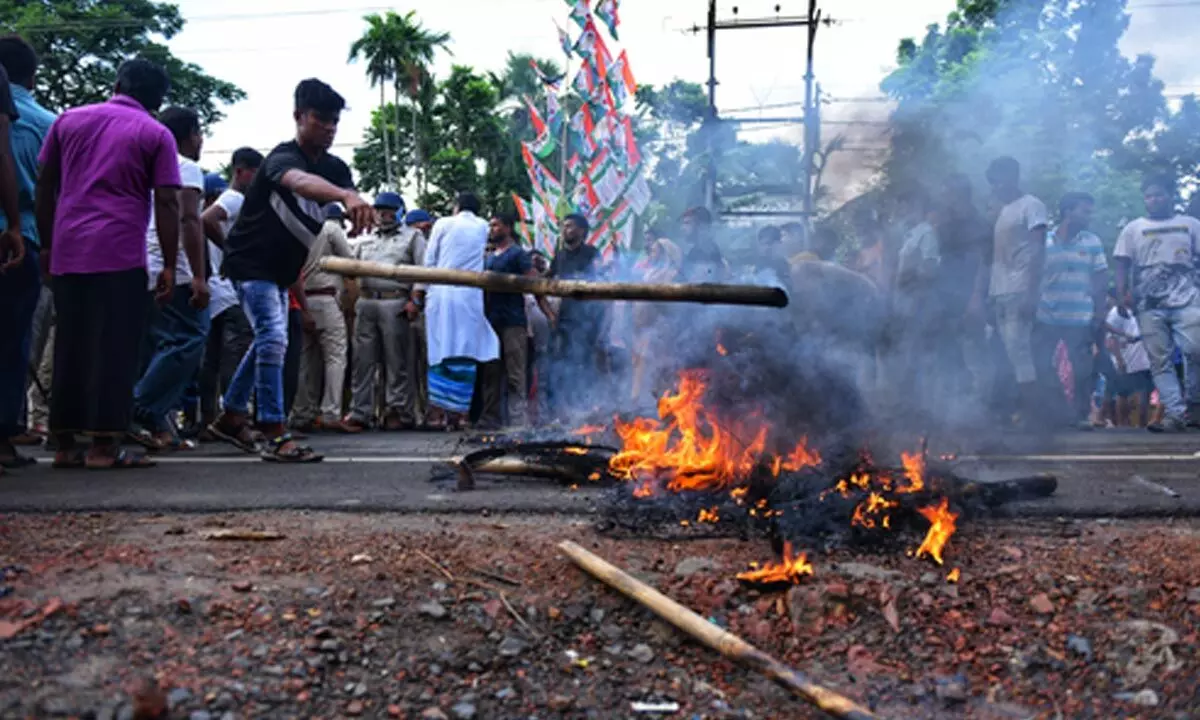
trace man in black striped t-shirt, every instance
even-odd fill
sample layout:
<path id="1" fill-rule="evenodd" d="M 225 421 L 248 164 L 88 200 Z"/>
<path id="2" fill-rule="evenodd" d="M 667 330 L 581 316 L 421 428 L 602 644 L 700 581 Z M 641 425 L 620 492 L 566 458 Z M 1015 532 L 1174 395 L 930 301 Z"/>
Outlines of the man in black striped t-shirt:
<path id="1" fill-rule="evenodd" d="M 315 462 L 322 457 L 295 443 L 285 429 L 283 367 L 287 344 L 288 287 L 298 286 L 302 268 L 323 224 L 325 204 L 342 202 L 352 223 L 352 236 L 373 225 L 373 210 L 356 193 L 347 164 L 329 154 L 345 100 L 327 84 L 313 78 L 300 82 L 295 91 L 296 139 L 276 147 L 266 158 L 247 189 L 241 215 L 227 237 L 223 273 L 234 282 L 242 306 L 254 330 L 255 339 L 224 395 L 225 412 L 210 428 L 213 434 L 250 452 L 258 449 L 262 437 L 252 426 L 248 411 L 250 398 L 254 393 L 258 428 L 269 442 L 262 458 L 278 462 Z M 293 294 L 304 307 L 303 287 Z"/>

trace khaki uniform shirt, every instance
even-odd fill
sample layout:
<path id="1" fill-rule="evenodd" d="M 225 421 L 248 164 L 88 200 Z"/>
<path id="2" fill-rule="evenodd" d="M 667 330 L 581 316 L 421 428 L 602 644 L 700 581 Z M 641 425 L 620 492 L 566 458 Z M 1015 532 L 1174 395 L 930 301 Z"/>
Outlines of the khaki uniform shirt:
<path id="1" fill-rule="evenodd" d="M 360 260 L 390 265 L 423 265 L 426 243 L 424 235 L 417 229 L 400 225 L 394 232 L 386 234 L 379 232 L 374 233 L 363 241 L 357 248 L 356 257 Z M 359 280 L 363 290 L 382 292 L 411 291 L 413 284 L 386 278 L 364 277 Z"/>
<path id="2" fill-rule="evenodd" d="M 341 291 L 344 284 L 342 275 L 321 271 L 318 264 L 323 257 L 330 256 L 352 258 L 353 254 L 341 224 L 334 221 L 326 221 L 311 248 L 302 275 L 305 281 L 304 288 L 309 292 L 331 288 Z"/>

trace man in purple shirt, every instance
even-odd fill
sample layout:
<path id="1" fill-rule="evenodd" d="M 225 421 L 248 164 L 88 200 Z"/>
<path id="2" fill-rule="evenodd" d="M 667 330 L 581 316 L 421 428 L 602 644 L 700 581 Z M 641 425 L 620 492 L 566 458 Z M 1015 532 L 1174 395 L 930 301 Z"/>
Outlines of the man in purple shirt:
<path id="1" fill-rule="evenodd" d="M 53 123 L 39 157 L 43 166 L 37 189 L 36 216 L 42 245 L 41 266 L 52 278 L 57 323 L 49 426 L 58 443 L 55 468 L 121 469 L 153 466 L 146 458 L 122 451 L 120 441 L 132 422 L 132 399 L 145 320 L 144 301 L 147 276 L 146 230 L 151 218 L 151 196 L 164 263 L 154 285 L 160 302 L 169 299 L 173 291 L 180 230 L 179 172 L 176 143 L 171 133 L 151 115 L 161 106 L 170 84 L 164 69 L 141 58 L 123 62 L 118 71 L 114 95 L 108 102 L 67 110 Z M 94 437 L 87 453 L 75 445 L 77 433 Z"/>

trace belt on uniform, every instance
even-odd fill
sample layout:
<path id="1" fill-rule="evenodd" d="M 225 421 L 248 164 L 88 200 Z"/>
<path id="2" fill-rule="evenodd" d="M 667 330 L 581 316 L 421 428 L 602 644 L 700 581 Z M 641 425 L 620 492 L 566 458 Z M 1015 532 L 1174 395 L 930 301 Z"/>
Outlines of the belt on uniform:
<path id="1" fill-rule="evenodd" d="M 365 289 L 360 292 L 360 297 L 364 299 L 381 300 L 407 299 L 410 293 L 406 290 L 386 291 L 381 291 Z"/>
<path id="2" fill-rule="evenodd" d="M 338 288 L 332 287 L 326 288 L 308 289 L 304 291 L 306 296 L 337 296 L 339 292 Z"/>

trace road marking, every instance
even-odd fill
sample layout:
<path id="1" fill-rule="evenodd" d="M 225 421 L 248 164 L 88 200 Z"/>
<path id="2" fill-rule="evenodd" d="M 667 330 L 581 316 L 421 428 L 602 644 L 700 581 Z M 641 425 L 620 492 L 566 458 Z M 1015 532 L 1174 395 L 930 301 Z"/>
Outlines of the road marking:
<path id="1" fill-rule="evenodd" d="M 364 456 L 326 457 L 322 463 L 347 464 L 386 464 L 391 463 L 424 464 L 453 463 L 460 461 L 461 457 L 436 457 L 400 455 L 396 456 Z M 152 458 L 157 462 L 163 464 L 191 464 L 195 463 L 216 464 L 245 464 L 249 463 L 264 464 L 263 460 L 258 456 L 252 455 L 231 457 L 229 456 L 157 457 Z"/>
<path id="2" fill-rule="evenodd" d="M 1192 454 L 1040 454 L 1018 455 L 965 455 L 954 458 L 954 462 L 1014 462 L 1018 461 L 1033 462 L 1200 462 L 1200 452 Z M 360 456 L 326 457 L 323 462 L 338 464 L 434 464 L 459 462 L 463 458 L 450 456 L 440 457 L 401 455 L 385 456 L 369 455 Z M 194 463 L 227 464 L 262 463 L 261 458 L 255 455 L 233 456 L 187 456 L 177 455 L 170 457 L 154 457 L 156 461 L 163 464 L 183 464 Z"/>
<path id="3" fill-rule="evenodd" d="M 1065 462 L 1193 462 L 1200 461 L 1200 453 L 1183 455 L 1177 454 L 1129 454 L 1125 455 L 1105 454 L 1087 455 L 1083 454 L 1039 455 L 1005 455 L 963 456 L 954 459 L 958 461 L 980 461 L 985 462 L 1008 461 Z"/>

